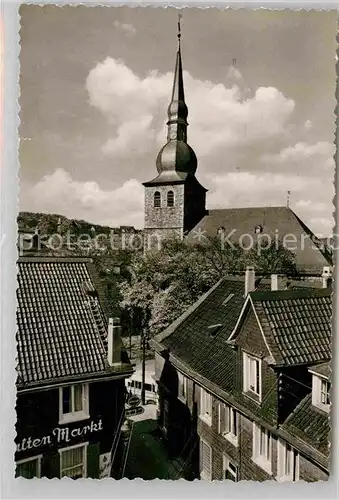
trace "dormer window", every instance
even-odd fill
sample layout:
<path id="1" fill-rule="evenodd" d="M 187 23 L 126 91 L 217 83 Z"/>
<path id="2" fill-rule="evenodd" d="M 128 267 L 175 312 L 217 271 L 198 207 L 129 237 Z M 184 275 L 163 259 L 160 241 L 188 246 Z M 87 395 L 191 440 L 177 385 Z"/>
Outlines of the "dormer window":
<path id="1" fill-rule="evenodd" d="M 161 206 L 161 195 L 159 191 L 156 191 L 154 194 L 154 208 L 160 208 Z"/>
<path id="2" fill-rule="evenodd" d="M 167 207 L 173 207 L 174 205 L 174 192 L 172 191 L 168 191 L 167 196 Z"/>
<path id="3" fill-rule="evenodd" d="M 328 413 L 330 409 L 330 382 L 325 378 L 319 376 L 313 373 L 312 382 L 312 404 L 316 407 Z"/>

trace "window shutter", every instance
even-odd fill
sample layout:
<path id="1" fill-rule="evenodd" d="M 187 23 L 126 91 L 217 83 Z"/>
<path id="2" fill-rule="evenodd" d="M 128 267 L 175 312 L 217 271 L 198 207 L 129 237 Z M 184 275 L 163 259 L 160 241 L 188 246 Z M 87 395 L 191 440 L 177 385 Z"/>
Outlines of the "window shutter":
<path id="1" fill-rule="evenodd" d="M 223 403 L 219 403 L 219 433 L 223 433 L 225 432 L 227 428 L 226 421 L 226 409 L 224 404 Z"/>
<path id="2" fill-rule="evenodd" d="M 93 443 L 95 444 L 90 444 L 87 448 L 87 477 L 92 478 L 98 478 L 99 476 L 99 459 L 100 447 L 99 443 Z"/>
<path id="3" fill-rule="evenodd" d="M 278 456 L 278 460 L 277 467 L 278 477 L 282 477 L 284 473 L 284 444 L 280 441 L 282 440 L 278 440 L 277 446 Z"/>
<path id="4" fill-rule="evenodd" d="M 253 446 L 252 452 L 253 456 L 257 456 L 258 454 L 258 445 L 259 431 L 257 426 L 254 421 L 253 424 L 253 441 L 252 448 Z"/>
<path id="5" fill-rule="evenodd" d="M 212 415 L 212 398 L 211 394 L 207 393 L 206 392 L 207 402 L 207 412 L 211 417 Z"/>
<path id="6" fill-rule="evenodd" d="M 249 385 L 248 381 L 249 377 L 248 368 L 249 370 L 248 362 L 248 358 L 246 354 L 247 353 L 243 353 L 243 390 L 245 393 L 248 389 Z"/>
<path id="7" fill-rule="evenodd" d="M 319 386 L 319 379 L 317 376 L 313 375 L 312 378 L 312 403 L 315 407 L 318 404 L 319 400 L 320 387 Z"/>
<path id="8" fill-rule="evenodd" d="M 201 441 L 200 450 L 200 471 L 204 473 L 205 476 L 209 476 L 210 478 L 211 472 L 211 449 L 209 445 L 203 441 Z"/>
<path id="9" fill-rule="evenodd" d="M 59 478 L 60 478 L 60 457 L 59 453 L 55 453 L 57 454 L 43 456 L 41 460 L 41 477 L 47 477 L 48 479 Z"/>

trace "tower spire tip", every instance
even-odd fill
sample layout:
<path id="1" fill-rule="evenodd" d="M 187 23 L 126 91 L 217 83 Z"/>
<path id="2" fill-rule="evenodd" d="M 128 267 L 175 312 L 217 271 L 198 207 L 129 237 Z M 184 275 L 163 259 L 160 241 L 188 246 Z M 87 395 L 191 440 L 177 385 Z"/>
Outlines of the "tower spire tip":
<path id="1" fill-rule="evenodd" d="M 179 49 L 180 47 L 181 31 L 181 21 L 182 15 L 179 11 L 178 14 L 178 29 L 177 34 Z"/>

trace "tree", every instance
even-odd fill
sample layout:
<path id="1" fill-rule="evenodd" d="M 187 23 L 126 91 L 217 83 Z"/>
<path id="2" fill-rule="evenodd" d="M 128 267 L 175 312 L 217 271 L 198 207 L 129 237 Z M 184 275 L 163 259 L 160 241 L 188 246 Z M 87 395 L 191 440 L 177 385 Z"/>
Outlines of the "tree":
<path id="1" fill-rule="evenodd" d="M 247 265 L 253 265 L 258 273 L 267 274 L 287 274 L 296 276 L 298 273 L 295 262 L 295 254 L 290 250 L 280 241 L 272 243 L 273 242 L 265 241 L 256 242 L 246 256 Z"/>
<path id="2" fill-rule="evenodd" d="M 220 238 L 210 238 L 203 244 L 192 244 L 186 241 L 175 238 L 164 240 L 161 250 L 152 250 L 143 255 L 133 255 L 130 268 L 131 279 L 121 283 L 120 290 L 122 297 L 121 306 L 128 311 L 141 334 L 154 335 L 162 331 L 177 318 L 220 279 L 230 274 L 237 275 L 243 274 L 248 265 L 253 265 L 258 274 L 282 273 L 287 274 L 297 274 L 293 253 L 280 242 L 269 245 L 257 241 L 250 250 L 245 250 L 239 245 L 223 245 Z"/>

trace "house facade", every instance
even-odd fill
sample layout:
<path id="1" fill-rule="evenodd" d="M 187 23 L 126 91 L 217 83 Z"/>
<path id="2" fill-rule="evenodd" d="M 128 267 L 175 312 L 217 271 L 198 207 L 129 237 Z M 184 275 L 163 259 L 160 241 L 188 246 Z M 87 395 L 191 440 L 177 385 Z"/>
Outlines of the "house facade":
<path id="1" fill-rule="evenodd" d="M 190 466 L 187 476 L 210 480 L 229 479 L 235 481 L 244 480 L 309 481 L 326 480 L 329 473 L 329 409 L 331 338 L 331 288 L 290 288 L 285 290 L 269 289 L 266 280 L 251 279 L 250 272 L 247 276 L 249 289 L 246 295 L 246 281 L 236 278 L 223 279 L 171 326 L 152 341 L 156 354 L 156 374 L 159 386 L 159 425 L 173 453 L 183 455 Z"/>
<path id="2" fill-rule="evenodd" d="M 91 259 L 81 258 L 41 257 L 27 256 L 18 260 L 17 319 L 17 409 L 16 438 L 16 475 L 28 478 L 36 477 L 61 478 L 65 476 L 75 479 L 85 477 L 99 478 L 113 475 L 119 470 L 120 430 L 124 420 L 125 394 L 125 379 L 132 374 L 133 370 L 120 338 L 120 321 L 116 318 L 107 320 L 96 286 L 95 270 Z"/>

